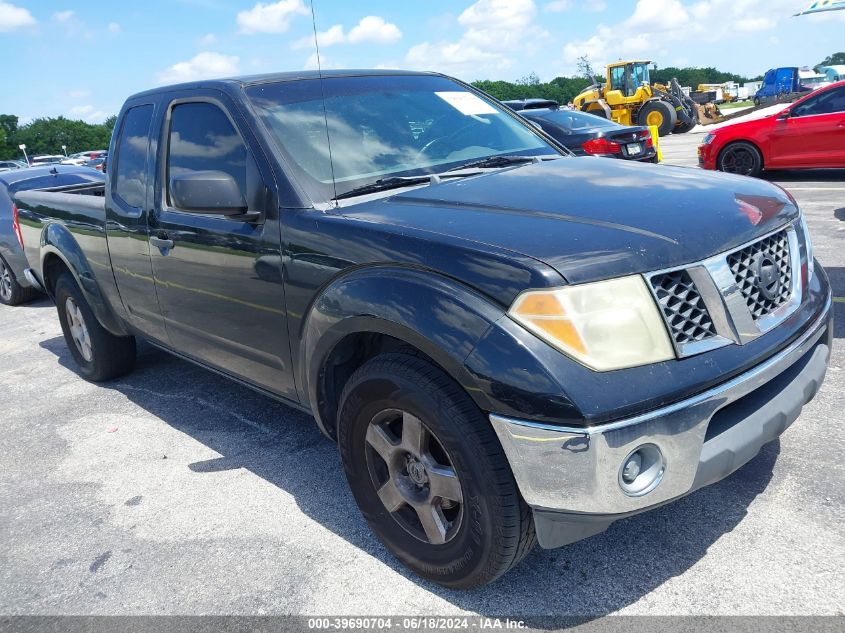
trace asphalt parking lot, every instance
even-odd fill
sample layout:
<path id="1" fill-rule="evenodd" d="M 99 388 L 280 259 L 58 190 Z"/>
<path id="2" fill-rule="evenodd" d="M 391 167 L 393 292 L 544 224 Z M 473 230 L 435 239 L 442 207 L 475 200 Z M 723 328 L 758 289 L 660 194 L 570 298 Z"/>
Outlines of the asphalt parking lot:
<path id="1" fill-rule="evenodd" d="M 843 614 L 845 610 L 845 467 L 841 456 L 845 440 L 845 299 L 838 300 L 835 352 L 824 388 L 785 435 L 730 478 L 669 506 L 616 523 L 608 532 L 558 551 L 535 550 L 520 567 L 490 587 L 470 592 L 449 591 L 416 578 L 397 563 L 368 530 L 347 489 L 336 451 L 307 416 L 151 347 L 142 345 L 135 373 L 102 387 L 86 382 L 76 375 L 52 305 L 46 299 L 25 308 L 0 308 L 0 464 L 0 614 L 477 614 L 501 616 L 639 614 Z M 776 173 L 766 177 L 792 191 L 807 215 L 818 260 L 827 268 L 837 297 L 845 297 L 845 178 L 843 172 Z M 663 140 L 666 163 L 694 167 L 699 135 L 691 134 Z"/>

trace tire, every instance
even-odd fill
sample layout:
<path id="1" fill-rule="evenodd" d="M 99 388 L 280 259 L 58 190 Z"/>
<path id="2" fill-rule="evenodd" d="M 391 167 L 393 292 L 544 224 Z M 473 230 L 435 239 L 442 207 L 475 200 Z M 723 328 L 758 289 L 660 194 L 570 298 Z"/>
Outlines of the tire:
<path id="1" fill-rule="evenodd" d="M 39 294 L 35 288 L 21 286 L 12 270 L 8 265 L 4 258 L 0 255 L 0 303 L 10 306 L 17 306 L 34 300 Z"/>
<path id="2" fill-rule="evenodd" d="M 642 126 L 649 126 L 656 125 L 658 128 L 658 133 L 660 137 L 669 135 L 675 127 L 677 122 L 677 114 L 673 107 L 665 101 L 657 100 L 646 102 L 641 108 L 637 116 L 638 124 Z"/>
<path id="3" fill-rule="evenodd" d="M 761 101 L 758 97 L 754 97 L 753 100 L 753 104 L 758 107 L 761 105 Z"/>
<path id="4" fill-rule="evenodd" d="M 683 134 L 689 132 L 696 126 L 683 123 L 678 123 L 672 132 L 675 134 Z"/>
<path id="5" fill-rule="evenodd" d="M 339 448 L 350 488 L 371 529 L 398 560 L 423 577 L 451 588 L 474 588 L 492 582 L 521 561 L 536 544 L 533 516 L 519 493 L 514 477 L 491 424 L 457 383 L 423 357 L 401 353 L 387 353 L 369 360 L 352 375 L 343 390 L 339 411 L 338 432 Z M 426 530 L 420 517 L 428 517 Z"/>
<path id="6" fill-rule="evenodd" d="M 107 381 L 129 373 L 134 366 L 136 355 L 135 338 L 130 336 L 124 337 L 115 336 L 102 327 L 92 311 L 73 277 L 68 273 L 63 273 L 56 282 L 54 295 L 60 321 L 66 342 L 79 368 L 80 374 L 88 380 L 95 382 Z"/>
<path id="7" fill-rule="evenodd" d="M 755 177 L 759 177 L 763 169 L 763 161 L 762 156 L 757 147 L 750 143 L 741 141 L 729 144 L 721 150 L 717 159 L 717 169 L 724 172 L 740 175 Z"/>

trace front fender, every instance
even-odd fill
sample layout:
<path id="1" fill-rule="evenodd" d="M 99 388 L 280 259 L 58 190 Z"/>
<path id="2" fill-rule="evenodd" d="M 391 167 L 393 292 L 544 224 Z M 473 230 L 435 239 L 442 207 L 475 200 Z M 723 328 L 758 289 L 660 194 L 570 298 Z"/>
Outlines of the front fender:
<path id="1" fill-rule="evenodd" d="M 320 411 L 318 392 L 321 369 L 335 346 L 349 335 L 365 333 L 384 334 L 414 346 L 434 360 L 464 388 L 482 410 L 490 410 L 487 396 L 464 367 L 464 361 L 491 325 L 504 314 L 504 310 L 486 297 L 459 282 L 427 270 L 396 266 L 379 266 L 354 270 L 329 283 L 313 302 L 305 324 L 300 352 L 298 385 L 302 402 L 310 404 L 319 424 L 325 428 Z"/>
<path id="2" fill-rule="evenodd" d="M 70 271 L 97 319 L 103 327 L 116 336 L 125 336 L 129 334 L 122 321 L 115 313 L 106 300 L 90 262 L 71 232 L 63 225 L 56 223 L 50 223 L 43 229 L 40 242 L 40 268 L 45 287 L 51 289 L 55 279 L 48 279 L 49 269 L 45 265 L 49 257 L 58 257 Z M 100 274 L 112 274 L 109 262 L 99 263 Z"/>

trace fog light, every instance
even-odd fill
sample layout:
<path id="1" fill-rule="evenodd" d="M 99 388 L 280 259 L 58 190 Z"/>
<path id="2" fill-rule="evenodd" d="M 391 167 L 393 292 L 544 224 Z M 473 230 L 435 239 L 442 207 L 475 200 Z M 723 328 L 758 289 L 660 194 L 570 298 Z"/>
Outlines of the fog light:
<path id="1" fill-rule="evenodd" d="M 642 460 L 642 456 L 638 450 L 630 456 L 623 466 L 622 474 L 622 478 L 625 483 L 630 484 L 635 481 L 641 470 Z"/>
<path id="2" fill-rule="evenodd" d="M 619 472 L 618 482 L 623 491 L 630 496 L 641 496 L 647 494 L 656 488 L 661 481 L 665 470 L 665 461 L 659 448 L 652 444 L 645 444 L 632 451 L 622 462 Z"/>

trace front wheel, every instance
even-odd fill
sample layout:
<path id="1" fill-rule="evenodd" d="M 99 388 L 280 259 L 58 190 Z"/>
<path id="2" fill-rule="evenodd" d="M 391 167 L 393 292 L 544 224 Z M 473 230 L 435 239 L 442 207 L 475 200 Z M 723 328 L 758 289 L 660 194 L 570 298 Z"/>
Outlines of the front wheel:
<path id="1" fill-rule="evenodd" d="M 64 273 L 56 280 L 54 296 L 60 322 L 66 342 L 83 377 L 94 382 L 106 381 L 128 373 L 133 368 L 136 355 L 135 337 L 122 337 L 113 335 L 100 324 L 74 279 L 69 273 Z"/>
<path id="2" fill-rule="evenodd" d="M 658 127 L 658 133 L 660 137 L 666 136 L 672 133 L 677 123 L 677 114 L 675 110 L 667 101 L 655 100 L 644 103 L 637 116 L 639 126 Z"/>
<path id="3" fill-rule="evenodd" d="M 456 383 L 438 368 L 418 356 L 390 352 L 368 361 L 351 376 L 341 397 L 338 434 L 341 456 L 353 496 L 373 531 L 400 561 L 422 576 L 448 587 L 465 588 L 488 584 L 521 561 L 536 543 L 531 511 L 522 500 L 502 448 L 488 420 Z"/>
<path id="4" fill-rule="evenodd" d="M 729 145 L 723 149 L 719 155 L 717 163 L 717 168 L 721 171 L 728 173 L 755 177 L 759 176 L 763 168 L 763 164 L 762 157 L 759 150 L 755 146 L 750 143 L 744 142 L 737 142 Z"/>

